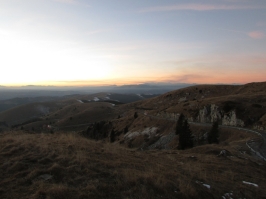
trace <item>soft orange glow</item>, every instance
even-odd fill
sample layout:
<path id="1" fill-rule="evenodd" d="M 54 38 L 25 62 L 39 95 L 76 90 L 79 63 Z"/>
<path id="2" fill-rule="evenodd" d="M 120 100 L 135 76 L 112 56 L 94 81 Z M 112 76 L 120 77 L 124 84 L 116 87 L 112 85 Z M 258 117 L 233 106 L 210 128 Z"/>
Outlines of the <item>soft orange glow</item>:
<path id="1" fill-rule="evenodd" d="M 214 73 L 213 74 L 203 75 L 192 74 L 188 75 L 176 75 L 162 76 L 164 75 L 157 76 L 137 78 L 133 77 L 126 78 L 106 79 L 94 81 L 63 81 L 59 82 L 57 81 L 41 82 L 37 82 L 21 84 L 7 84 L 3 86 L 22 86 L 29 85 L 50 86 L 72 86 L 76 87 L 93 86 L 100 86 L 117 85 L 117 86 L 134 84 L 153 83 L 186 83 L 209 84 L 227 84 L 238 83 L 242 84 L 252 82 L 261 82 L 266 81 L 265 74 L 262 73 L 258 74 L 225 74 L 227 75 Z"/>

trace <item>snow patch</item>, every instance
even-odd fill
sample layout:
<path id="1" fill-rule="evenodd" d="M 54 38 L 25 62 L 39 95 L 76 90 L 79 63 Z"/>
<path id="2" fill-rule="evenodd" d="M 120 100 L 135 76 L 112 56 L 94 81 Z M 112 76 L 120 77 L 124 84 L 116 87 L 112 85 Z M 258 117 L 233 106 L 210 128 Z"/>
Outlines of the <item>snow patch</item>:
<path id="1" fill-rule="evenodd" d="M 211 186 L 207 184 L 201 184 L 204 186 L 209 189 L 211 188 Z"/>
<path id="2" fill-rule="evenodd" d="M 106 99 L 110 99 L 110 97 L 105 97 Z"/>
<path id="3" fill-rule="evenodd" d="M 84 102 L 80 100 L 76 100 L 79 101 L 77 102 L 84 103 Z"/>
<path id="4" fill-rule="evenodd" d="M 254 183 L 243 181 L 244 184 L 251 185 L 255 187 L 258 187 L 258 185 Z"/>
<path id="5" fill-rule="evenodd" d="M 226 193 L 221 197 L 224 199 L 233 199 L 233 193 Z"/>
<path id="6" fill-rule="evenodd" d="M 98 97 L 94 97 L 93 101 L 94 100 L 95 101 L 99 101 L 100 99 Z"/>
<path id="7" fill-rule="evenodd" d="M 195 182 L 198 184 L 200 184 L 209 189 L 211 188 L 211 186 L 202 182 L 198 181 Z"/>
<path id="8" fill-rule="evenodd" d="M 141 96 L 141 94 L 135 94 L 138 96 L 142 98 L 143 98 L 145 97 Z"/>

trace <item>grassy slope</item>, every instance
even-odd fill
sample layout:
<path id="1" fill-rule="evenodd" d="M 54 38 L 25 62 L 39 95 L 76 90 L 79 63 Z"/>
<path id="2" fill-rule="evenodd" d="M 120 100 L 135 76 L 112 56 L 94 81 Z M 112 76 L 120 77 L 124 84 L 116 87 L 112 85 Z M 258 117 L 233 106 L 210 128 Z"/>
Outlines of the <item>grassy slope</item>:
<path id="1" fill-rule="evenodd" d="M 122 148 L 116 144 L 110 144 L 102 142 L 96 142 L 71 134 L 26 134 L 22 132 L 13 132 L 0 135 L 0 198 L 45 198 L 49 199 L 86 198 L 219 198 L 232 190 L 235 198 L 266 198 L 266 192 L 264 188 L 266 184 L 266 166 L 255 160 L 249 155 L 240 154 L 237 150 L 240 144 L 244 147 L 244 140 L 236 141 L 232 135 L 229 145 L 206 145 L 183 151 L 172 150 L 166 151 L 139 151 Z M 221 149 L 226 149 L 232 153 L 232 157 L 216 157 Z M 259 184 L 258 188 L 243 184 L 242 180 Z M 49 180 L 44 180 L 39 176 L 46 174 L 54 176 Z M 207 188 L 195 182 L 200 181 L 210 185 L 211 189 Z"/>
<path id="2" fill-rule="evenodd" d="M 237 117 L 243 120 L 249 126 L 250 120 L 254 123 L 260 122 L 265 127 L 266 122 L 265 117 L 261 117 L 266 113 L 266 81 L 261 83 L 252 83 L 244 85 L 239 86 L 225 85 L 199 85 L 181 89 L 167 93 L 158 97 L 147 100 L 142 101 L 124 105 L 122 107 L 125 109 L 139 108 L 150 109 L 149 113 L 155 115 L 159 112 L 180 113 L 182 112 L 184 114 L 188 117 L 192 117 L 196 118 L 200 109 L 207 105 L 214 104 L 218 106 L 226 112 L 236 109 Z"/>

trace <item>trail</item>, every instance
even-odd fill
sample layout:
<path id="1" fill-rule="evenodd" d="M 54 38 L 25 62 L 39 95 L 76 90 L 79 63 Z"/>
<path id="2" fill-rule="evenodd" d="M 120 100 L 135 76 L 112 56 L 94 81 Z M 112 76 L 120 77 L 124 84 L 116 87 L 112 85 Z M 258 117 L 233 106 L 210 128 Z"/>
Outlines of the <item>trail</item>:
<path id="1" fill-rule="evenodd" d="M 266 161 L 266 133 L 264 132 L 260 132 L 253 130 L 245 128 L 229 126 L 221 125 L 219 125 L 219 127 L 224 128 L 235 129 L 258 135 L 259 137 L 256 139 L 252 139 L 247 141 L 246 144 L 250 150 L 256 154 L 257 156 L 265 161 Z M 176 122 L 176 119 L 173 119 L 161 117 L 150 115 L 148 115 L 144 113 L 144 116 L 157 119 L 163 119 Z M 208 123 L 189 122 L 189 124 L 192 124 L 202 126 L 212 126 L 212 124 Z"/>
<path id="2" fill-rule="evenodd" d="M 59 129 L 68 128 L 75 127 L 88 126 L 94 123 L 83 123 L 85 124 L 81 124 L 73 125 L 64 126 L 56 127 Z"/>

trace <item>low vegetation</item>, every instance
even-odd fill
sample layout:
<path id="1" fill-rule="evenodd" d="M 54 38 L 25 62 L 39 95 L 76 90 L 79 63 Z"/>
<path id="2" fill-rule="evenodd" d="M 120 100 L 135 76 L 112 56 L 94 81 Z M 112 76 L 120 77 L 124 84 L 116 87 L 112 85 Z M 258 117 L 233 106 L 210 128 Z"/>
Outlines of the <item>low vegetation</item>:
<path id="1" fill-rule="evenodd" d="M 265 131 L 266 111 L 265 82 L 240 86 L 218 85 L 199 85 L 167 93 L 158 97 L 127 104 L 115 103 L 112 95 L 104 93 L 98 95 L 72 97 L 63 101 L 38 103 L 25 105 L 0 113 L 0 192 L 0 198 L 9 199 L 17 198 L 44 199 L 75 199 L 98 198 L 128 199 L 143 198 L 147 199 L 192 198 L 266 198 L 266 166 L 264 162 L 251 152 L 249 147 L 254 147 L 260 152 L 266 152 L 263 137 L 235 128 L 229 128 L 223 125 L 223 120 L 235 120 L 230 126 L 237 126 L 240 119 L 246 127 L 254 128 Z"/>
<path id="2" fill-rule="evenodd" d="M 112 143 L 91 140 L 76 134 L 59 133 L 51 134 L 31 134 L 22 132 L 9 132 L 0 135 L 0 198 L 12 199 L 17 198 L 48 199 L 70 199 L 75 198 L 79 199 L 94 198 L 220 198 L 230 193 L 233 198 L 266 198 L 266 192 L 264 188 L 266 184 L 266 166 L 260 161 L 247 154 L 247 150 L 244 146 L 245 137 L 240 137 L 250 135 L 229 133 L 220 137 L 224 140 L 227 135 L 228 144 L 204 145 L 182 151 L 176 150 L 161 151 L 157 150 L 145 151 L 129 149 L 119 146 L 118 142 Z M 218 157 L 219 152 L 224 149 L 231 152 L 229 157 Z M 243 182 L 255 183 L 258 187 Z"/>

